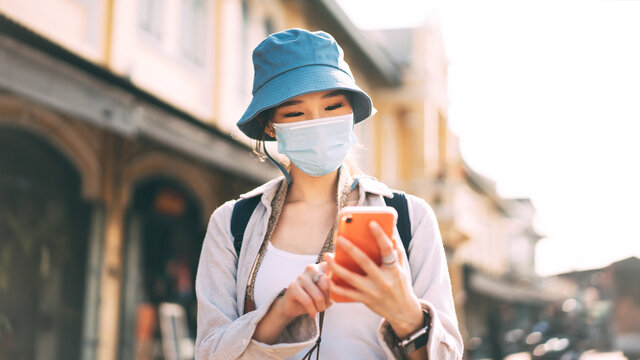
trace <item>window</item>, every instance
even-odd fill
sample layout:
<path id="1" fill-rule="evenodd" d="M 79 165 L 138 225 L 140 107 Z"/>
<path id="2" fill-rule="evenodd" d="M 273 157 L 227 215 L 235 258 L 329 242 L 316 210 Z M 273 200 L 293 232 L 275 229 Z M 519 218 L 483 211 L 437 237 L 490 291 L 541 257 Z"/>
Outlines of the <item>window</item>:
<path id="1" fill-rule="evenodd" d="M 95 4 L 95 0 L 74 0 L 78 3 L 84 6 L 92 5 Z"/>
<path id="2" fill-rule="evenodd" d="M 138 3 L 139 6 L 138 11 L 139 26 L 151 35 L 159 39 L 162 37 L 163 12 L 164 2 L 163 0 L 139 0 Z"/>
<path id="3" fill-rule="evenodd" d="M 439 175 L 446 176 L 447 156 L 447 151 L 448 129 L 447 120 L 442 112 L 438 112 L 438 140 L 437 138 L 438 146 L 438 168 Z"/>
<path id="4" fill-rule="evenodd" d="M 208 43 L 206 35 L 207 33 L 207 0 L 182 0 L 181 43 L 181 50 L 184 56 L 188 59 L 199 65 L 204 65 Z"/>
<path id="5" fill-rule="evenodd" d="M 266 17 L 264 21 L 264 26 L 265 32 L 268 36 L 269 35 L 275 32 L 275 27 L 274 27 L 272 19 L 270 17 Z"/>

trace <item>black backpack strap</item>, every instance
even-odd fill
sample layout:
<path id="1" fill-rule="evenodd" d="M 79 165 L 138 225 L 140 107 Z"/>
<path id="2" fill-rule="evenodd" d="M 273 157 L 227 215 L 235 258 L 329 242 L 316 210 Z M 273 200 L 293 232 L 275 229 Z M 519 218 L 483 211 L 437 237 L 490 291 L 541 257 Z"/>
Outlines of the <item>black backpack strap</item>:
<path id="1" fill-rule="evenodd" d="M 239 257 L 245 230 L 250 218 L 261 199 L 261 194 L 254 197 L 242 199 L 237 201 L 234 206 L 231 219 L 231 232 L 234 239 L 234 247 Z M 384 197 L 385 204 L 394 208 L 398 214 L 398 221 L 397 226 L 399 234 L 407 255 L 410 241 L 411 241 L 411 226 L 407 200 L 405 194 L 400 192 L 394 192 L 393 198 Z"/>
<path id="2" fill-rule="evenodd" d="M 231 218 L 231 233 L 234 239 L 234 247 L 238 256 L 239 256 L 243 240 L 245 230 L 254 211 L 261 199 L 261 194 L 256 196 L 239 200 L 234 205 L 234 206 Z"/>
<path id="3" fill-rule="evenodd" d="M 408 257 L 409 251 L 409 246 L 411 239 L 411 224 L 409 215 L 408 204 L 407 199 L 404 193 L 393 191 L 393 198 L 383 197 L 386 205 L 394 208 L 398 214 L 398 219 L 397 226 L 399 234 L 405 250 Z"/>

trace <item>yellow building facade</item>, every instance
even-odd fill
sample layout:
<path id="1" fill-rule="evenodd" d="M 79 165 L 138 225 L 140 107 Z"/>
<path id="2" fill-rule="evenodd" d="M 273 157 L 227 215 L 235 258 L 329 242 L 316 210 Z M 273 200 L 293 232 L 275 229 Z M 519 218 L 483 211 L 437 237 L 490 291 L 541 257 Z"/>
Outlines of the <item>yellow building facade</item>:
<path id="1" fill-rule="evenodd" d="M 274 169 L 253 159 L 250 147 L 216 126 L 215 95 L 217 84 L 215 62 L 217 14 L 214 1 L 7 1 L 0 3 L 0 179 L 0 231 L 2 238 L 0 245 L 0 322 L 8 325 L 0 333 L 0 358 L 42 359 L 130 359 L 163 351 L 156 340 L 161 303 L 178 301 L 183 293 L 183 327 L 192 333 L 195 328 L 195 295 L 188 279 L 193 279 L 201 244 L 210 213 L 223 202 L 277 175 Z"/>

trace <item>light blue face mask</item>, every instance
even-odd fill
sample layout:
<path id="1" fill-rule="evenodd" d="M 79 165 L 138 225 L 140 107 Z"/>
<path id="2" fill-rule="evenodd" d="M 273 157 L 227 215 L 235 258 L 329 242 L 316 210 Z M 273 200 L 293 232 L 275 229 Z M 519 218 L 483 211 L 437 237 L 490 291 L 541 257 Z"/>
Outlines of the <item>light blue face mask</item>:
<path id="1" fill-rule="evenodd" d="M 331 173 L 340 167 L 352 146 L 357 143 L 357 139 L 353 131 L 353 113 L 345 115 L 283 124 L 273 124 L 275 129 L 279 152 L 287 156 L 295 166 L 308 175 L 317 177 Z"/>

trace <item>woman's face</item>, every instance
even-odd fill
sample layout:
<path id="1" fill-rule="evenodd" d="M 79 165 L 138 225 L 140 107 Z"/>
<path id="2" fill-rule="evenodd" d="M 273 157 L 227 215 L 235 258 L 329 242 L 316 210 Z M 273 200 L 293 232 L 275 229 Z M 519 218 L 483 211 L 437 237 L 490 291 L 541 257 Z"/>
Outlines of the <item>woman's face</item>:
<path id="1" fill-rule="evenodd" d="M 344 91 L 337 90 L 310 93 L 296 97 L 278 106 L 275 110 L 272 121 L 275 123 L 289 123 L 315 119 L 345 115 L 353 112 L 352 108 Z"/>

